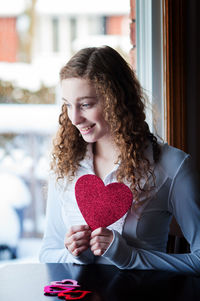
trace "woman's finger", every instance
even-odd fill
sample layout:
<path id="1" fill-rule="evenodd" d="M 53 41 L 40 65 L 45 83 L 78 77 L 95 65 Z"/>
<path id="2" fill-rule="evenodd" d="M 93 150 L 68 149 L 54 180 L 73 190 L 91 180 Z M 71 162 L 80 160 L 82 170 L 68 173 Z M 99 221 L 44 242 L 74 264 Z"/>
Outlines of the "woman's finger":
<path id="1" fill-rule="evenodd" d="M 91 235 L 90 245 L 91 247 L 91 251 L 95 254 L 93 255 L 99 256 L 103 254 L 107 249 L 111 243 L 113 239 L 113 232 L 108 229 L 104 228 L 99 228 L 95 230 L 94 230 Z"/>
<path id="2" fill-rule="evenodd" d="M 69 244 L 74 243 L 72 242 L 77 241 L 85 239 L 89 240 L 91 233 L 90 229 L 89 231 L 82 231 L 75 233 L 71 235 L 67 234 L 66 236 L 66 240 L 65 241 Z"/>
<path id="3" fill-rule="evenodd" d="M 76 226 L 72 226 L 69 230 L 67 234 L 69 236 L 70 236 L 78 232 L 85 231 L 90 231 L 90 227 L 87 225 L 74 225 Z"/>
<path id="4" fill-rule="evenodd" d="M 78 241 L 74 242 L 71 244 L 65 244 L 65 245 L 70 253 L 71 253 L 75 256 L 79 256 L 78 255 L 89 247 L 89 241 L 83 240 L 82 241 Z"/>
<path id="5" fill-rule="evenodd" d="M 64 243 L 69 252 L 76 256 L 78 256 L 78 255 L 89 247 L 89 243 L 91 231 L 88 225 L 79 225 L 78 226 L 74 226 L 70 228 L 67 234 L 66 234 Z"/>

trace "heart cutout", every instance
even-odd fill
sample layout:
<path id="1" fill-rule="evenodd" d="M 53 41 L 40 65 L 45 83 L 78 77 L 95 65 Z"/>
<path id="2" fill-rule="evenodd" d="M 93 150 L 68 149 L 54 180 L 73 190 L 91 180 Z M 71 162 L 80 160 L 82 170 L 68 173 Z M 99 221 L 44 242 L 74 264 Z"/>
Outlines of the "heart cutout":
<path id="1" fill-rule="evenodd" d="M 103 181 L 98 177 L 94 175 L 89 174 L 80 177 L 77 181 L 75 187 L 75 194 L 78 206 L 87 224 L 90 226 L 91 230 L 101 227 L 106 227 L 117 221 L 119 219 L 128 211 L 132 204 L 133 196 L 132 192 L 125 184 L 116 182 L 109 184 L 105 186 Z"/>

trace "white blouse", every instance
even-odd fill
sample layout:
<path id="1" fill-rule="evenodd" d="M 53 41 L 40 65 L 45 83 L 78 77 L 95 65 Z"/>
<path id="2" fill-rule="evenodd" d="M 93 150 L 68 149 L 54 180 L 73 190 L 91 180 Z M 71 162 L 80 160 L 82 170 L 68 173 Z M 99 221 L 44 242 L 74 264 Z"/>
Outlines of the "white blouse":
<path id="1" fill-rule="evenodd" d="M 50 176 L 49 183 L 46 217 L 46 226 L 42 246 L 39 257 L 41 262 L 71 262 L 80 264 L 93 263 L 112 264 L 121 269 L 150 269 L 171 271 L 185 273 L 200 273 L 200 203 L 199 184 L 197 176 L 193 168 L 190 156 L 183 152 L 166 144 L 161 144 L 161 156 L 158 163 L 154 164 L 151 147 L 148 148 L 147 155 L 150 162 L 153 166 L 156 179 L 156 187 L 151 193 L 136 213 L 134 206 L 119 220 L 107 228 L 113 230 L 114 238 L 110 246 L 102 256 L 94 256 L 90 249 L 87 250 L 77 257 L 70 254 L 64 245 L 64 239 L 67 232 L 72 225 L 81 225 L 86 223 L 79 209 L 76 201 L 74 188 L 76 182 L 79 177 L 85 174 L 94 174 L 93 161 L 92 146 L 88 145 L 88 150 L 84 159 L 81 163 L 75 179 L 71 183 L 67 183 L 66 179 L 57 183 L 53 175 Z M 174 215 L 186 239 L 190 245 L 191 253 L 183 254 L 167 254 L 166 249 L 170 222 L 173 215 Z M 116 181 L 116 172 L 118 165 L 103 179 L 105 186 Z M 146 197 L 141 194 L 140 201 L 143 201 Z"/>

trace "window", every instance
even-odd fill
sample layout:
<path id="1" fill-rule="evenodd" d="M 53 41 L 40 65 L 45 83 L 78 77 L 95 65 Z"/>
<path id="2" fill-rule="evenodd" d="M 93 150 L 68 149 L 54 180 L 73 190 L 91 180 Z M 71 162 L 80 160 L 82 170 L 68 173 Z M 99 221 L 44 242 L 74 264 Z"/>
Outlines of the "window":
<path id="1" fill-rule="evenodd" d="M 60 68 L 75 52 L 84 47 L 93 46 L 108 45 L 116 49 L 128 60 L 131 47 L 129 22 L 130 6 L 130 0 L 117 1 L 113 0 L 96 2 L 91 0 L 85 0 L 63 1 L 62 8 L 54 1 L 42 0 L 37 2 L 36 6 L 32 4 L 32 10 L 25 7 L 19 11 L 17 5 L 5 9 L 13 16 L 14 20 L 18 19 L 18 27 L 22 32 L 15 32 L 21 40 L 17 50 L 15 43 L 12 47 L 12 60 L 19 60 L 15 63 L 9 64 L 5 62 L 5 58 L 0 55 L 0 100 L 1 104 L 0 133 L 0 168 L 4 166 L 8 169 L 8 165 L 17 168 L 16 172 L 30 190 L 31 196 L 31 203 L 24 211 L 22 227 L 22 236 L 42 237 L 45 209 L 45 201 L 46 197 L 44 189 L 47 177 L 45 171 L 49 166 L 45 159 L 49 159 L 46 153 L 49 149 L 49 143 L 55 130 L 48 127 L 57 123 L 59 95 L 60 91 L 58 87 L 59 80 L 58 75 Z M 135 67 L 139 80 L 147 92 L 154 110 L 149 109 L 147 113 L 148 120 L 151 130 L 155 131 L 153 120 L 156 116 L 158 134 L 165 139 L 164 111 L 162 83 L 163 79 L 162 70 L 162 0 L 131 0 L 131 3 L 136 3 L 136 16 L 134 20 L 137 30 L 137 40 L 133 43 L 135 54 L 137 48 L 137 63 Z M 0 16 L 0 30 L 4 30 L 1 42 L 6 33 L 4 23 Z M 5 26 L 9 27 L 12 32 L 16 22 L 7 22 Z M 29 58 L 25 61 L 20 61 L 22 57 Z M 38 132 L 38 128 L 43 129 L 44 133 Z M 8 122 L 1 122 L 5 116 Z M 31 119 L 34 119 L 33 124 L 29 127 Z M 26 168 L 22 173 L 22 163 Z M 16 123 L 16 116 L 20 117 Z M 21 22 L 19 27 L 19 17 Z"/>
<path id="2" fill-rule="evenodd" d="M 160 137 L 165 138 L 165 116 L 163 92 L 163 63 L 162 53 L 163 51 L 162 47 L 163 43 L 162 38 L 162 1 L 158 0 L 136 0 L 136 28 L 137 66 L 137 74 L 140 82 L 149 97 L 150 103 L 149 109 L 147 111 L 147 120 L 152 131 L 157 133 Z M 156 128 L 154 124 L 154 119 L 156 123 Z"/>
<path id="3" fill-rule="evenodd" d="M 15 34 L 10 40 L 14 43 L 9 45 L 9 52 L 0 53 L 0 155 L 0 167 L 12 172 L 15 171 L 18 178 L 25 183 L 31 194 L 31 202 L 23 208 L 23 215 L 20 211 L 21 233 L 22 237 L 42 237 L 45 214 L 46 186 L 47 174 L 49 170 L 49 153 L 51 149 L 51 140 L 57 125 L 58 117 L 58 105 L 60 96 L 59 81 L 59 70 L 74 53 L 83 47 L 107 45 L 117 49 L 127 59 L 130 48 L 129 24 L 130 0 L 117 1 L 113 0 L 96 2 L 92 0 L 86 0 L 62 1 L 62 6 L 57 5 L 56 1 L 43 0 L 33 1 L 24 1 L 24 6 L 19 8 L 19 0 L 14 1 L 12 6 L 7 4 L 10 0 L 4 2 L 0 9 L 0 43 L 4 42 L 7 32 Z M 4 9 L 6 15 L 11 15 L 6 21 L 2 16 Z M 15 42 L 18 38 L 20 42 L 17 47 Z"/>

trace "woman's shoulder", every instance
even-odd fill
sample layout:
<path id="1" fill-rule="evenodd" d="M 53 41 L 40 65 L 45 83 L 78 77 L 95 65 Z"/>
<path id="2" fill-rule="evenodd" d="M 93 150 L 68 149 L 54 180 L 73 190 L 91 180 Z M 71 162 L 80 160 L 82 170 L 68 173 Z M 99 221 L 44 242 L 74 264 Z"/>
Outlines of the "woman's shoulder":
<path id="1" fill-rule="evenodd" d="M 167 143 L 159 143 L 161 152 L 160 155 L 159 165 L 167 172 L 170 177 L 174 177 L 174 176 L 187 159 L 190 159 L 190 155 L 179 149 L 175 147 L 171 146 Z"/>
<path id="2" fill-rule="evenodd" d="M 177 148 L 169 145 L 169 144 L 165 142 L 166 143 L 159 143 L 159 144 L 161 151 L 161 155 L 163 158 L 169 156 L 169 157 L 173 157 L 175 159 L 179 161 L 179 160 L 181 161 L 190 155 L 180 149 Z"/>

